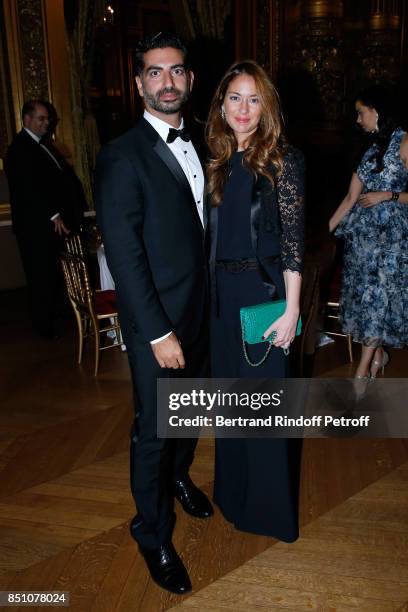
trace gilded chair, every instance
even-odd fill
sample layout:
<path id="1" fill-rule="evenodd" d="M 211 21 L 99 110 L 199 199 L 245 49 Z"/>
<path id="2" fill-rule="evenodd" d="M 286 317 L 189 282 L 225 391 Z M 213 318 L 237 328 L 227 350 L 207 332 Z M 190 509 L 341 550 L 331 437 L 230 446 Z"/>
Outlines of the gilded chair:
<path id="1" fill-rule="evenodd" d="M 336 256 L 336 252 L 334 249 L 333 257 L 334 261 L 330 273 L 326 290 L 326 294 L 323 300 L 323 333 L 330 336 L 338 337 L 342 337 L 346 338 L 349 361 L 353 364 L 353 357 L 352 336 L 341 331 L 339 323 L 340 299 L 341 283 L 342 267 Z"/>
<path id="2" fill-rule="evenodd" d="M 333 336 L 342 337 L 346 338 L 347 344 L 348 354 L 350 363 L 353 363 L 353 358 L 352 337 L 350 334 L 346 334 L 339 331 L 333 330 L 330 324 L 333 321 L 339 321 L 339 306 L 340 306 L 338 301 L 327 301 L 324 305 L 325 309 L 324 314 L 325 325 L 324 334 Z"/>
<path id="3" fill-rule="evenodd" d="M 100 359 L 100 352 L 106 349 L 120 346 L 120 328 L 116 303 L 116 295 L 114 290 L 92 290 L 85 252 L 80 234 L 71 234 L 65 240 L 66 250 L 61 255 L 61 262 L 68 296 L 76 317 L 79 339 L 78 364 L 82 362 L 84 339 L 89 335 L 93 335 L 95 343 L 95 366 L 94 373 L 97 377 Z M 101 335 L 112 330 L 116 333 L 116 344 L 101 345 Z"/>

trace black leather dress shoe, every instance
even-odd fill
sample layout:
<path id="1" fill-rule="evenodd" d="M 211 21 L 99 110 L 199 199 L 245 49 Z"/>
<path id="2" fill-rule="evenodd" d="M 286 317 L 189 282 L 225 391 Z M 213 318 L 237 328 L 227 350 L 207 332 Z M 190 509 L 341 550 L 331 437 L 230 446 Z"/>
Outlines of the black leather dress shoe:
<path id="1" fill-rule="evenodd" d="M 174 494 L 176 498 L 180 503 L 185 511 L 192 516 L 200 518 L 207 518 L 213 515 L 213 509 L 211 504 L 204 493 L 197 487 L 194 484 L 188 476 L 186 479 L 175 481 L 173 485 Z"/>
<path id="2" fill-rule="evenodd" d="M 152 578 L 159 586 L 173 593 L 181 595 L 188 593 L 193 589 L 186 569 L 176 550 L 171 542 L 154 549 L 145 549 L 139 546 L 139 549 L 144 558 Z"/>

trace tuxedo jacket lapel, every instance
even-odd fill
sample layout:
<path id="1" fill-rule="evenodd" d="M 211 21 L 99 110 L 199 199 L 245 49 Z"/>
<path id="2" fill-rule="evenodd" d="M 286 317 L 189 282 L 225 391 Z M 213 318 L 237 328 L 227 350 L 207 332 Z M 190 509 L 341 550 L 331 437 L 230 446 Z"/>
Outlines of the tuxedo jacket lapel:
<path id="1" fill-rule="evenodd" d="M 193 208 L 196 218 L 201 230 L 204 231 L 203 225 L 201 222 L 198 211 L 196 206 L 195 199 L 188 180 L 182 168 L 170 149 L 153 127 L 143 118 L 142 118 L 139 125 L 145 137 L 147 138 L 155 152 L 171 173 L 177 182 L 181 189 Z"/>
<path id="2" fill-rule="evenodd" d="M 197 221 L 200 225 L 201 230 L 205 232 L 205 216 L 204 217 L 204 229 L 200 219 L 193 194 L 188 180 L 182 168 L 176 158 L 160 136 L 158 136 L 157 140 L 153 147 L 153 148 L 157 154 L 166 165 L 177 181 L 181 188 L 185 193 L 191 204 L 196 214 Z M 204 201 L 203 214 L 205 215 L 205 202 Z"/>
<path id="3" fill-rule="evenodd" d="M 190 185 L 186 176 L 183 170 L 175 157 L 169 148 L 164 142 L 159 135 L 153 148 L 172 173 L 175 178 L 180 185 L 183 190 L 185 190 L 189 198 L 194 200 Z"/>

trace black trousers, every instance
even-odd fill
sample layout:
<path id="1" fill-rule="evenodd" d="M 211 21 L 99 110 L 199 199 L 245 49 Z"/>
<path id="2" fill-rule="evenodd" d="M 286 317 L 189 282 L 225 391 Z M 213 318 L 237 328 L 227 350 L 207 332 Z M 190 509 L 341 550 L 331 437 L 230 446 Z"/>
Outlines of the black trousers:
<path id="1" fill-rule="evenodd" d="M 299 530 L 298 521 L 299 487 L 302 440 L 294 439 L 216 438 L 214 500 L 227 520 L 233 523 L 238 529 L 252 533 L 271 536 L 287 542 L 297 540 Z M 288 374 L 288 359 L 280 348 L 273 348 L 267 360 L 259 367 L 250 367 L 243 357 L 240 320 L 240 307 L 268 301 L 269 296 L 256 269 L 235 274 L 221 269 L 217 273 L 219 312 L 213 308 L 211 322 L 211 358 L 212 376 L 222 378 L 285 378 Z M 265 345 L 259 344 L 250 346 L 250 357 L 257 362 L 265 353 Z"/>
<path id="2" fill-rule="evenodd" d="M 190 346 L 183 346 L 186 365 L 185 370 L 162 369 L 156 362 L 150 344 L 133 344 L 128 355 L 132 376 L 135 407 L 136 414 L 131 433 L 130 458 L 130 471 L 131 489 L 137 509 L 137 514 L 132 533 L 143 548 L 154 548 L 170 540 L 175 521 L 174 502 L 172 491 L 172 483 L 176 480 L 185 478 L 193 460 L 197 439 L 157 439 L 157 378 L 163 378 L 167 376 L 188 378 L 197 377 L 204 377 L 208 375 L 208 330 L 203 328 L 197 341 Z"/>
<path id="3" fill-rule="evenodd" d="M 28 286 L 30 312 L 33 326 L 39 333 L 51 331 L 54 321 L 57 301 L 62 288 L 62 275 L 59 254 L 61 246 L 61 240 L 53 230 L 53 226 L 50 222 L 50 230 L 39 233 L 35 231 L 29 232 L 16 232 L 16 237 Z"/>

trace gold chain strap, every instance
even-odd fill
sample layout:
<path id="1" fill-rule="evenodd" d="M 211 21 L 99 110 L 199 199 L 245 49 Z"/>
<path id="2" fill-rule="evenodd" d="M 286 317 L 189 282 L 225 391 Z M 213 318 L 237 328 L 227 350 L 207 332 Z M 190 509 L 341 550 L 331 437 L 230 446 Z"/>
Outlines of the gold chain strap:
<path id="1" fill-rule="evenodd" d="M 248 354 L 245 340 L 243 330 L 242 333 L 242 341 L 243 351 L 245 359 L 249 365 L 253 367 L 257 367 L 263 364 L 266 360 L 269 355 L 271 350 L 273 346 L 273 342 L 277 332 L 273 332 L 270 340 L 268 340 L 269 344 L 264 356 L 262 357 L 260 361 L 256 362 L 252 362 Z M 290 352 L 289 348 L 283 349 L 285 356 L 288 356 Z"/>

